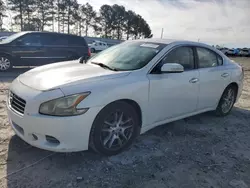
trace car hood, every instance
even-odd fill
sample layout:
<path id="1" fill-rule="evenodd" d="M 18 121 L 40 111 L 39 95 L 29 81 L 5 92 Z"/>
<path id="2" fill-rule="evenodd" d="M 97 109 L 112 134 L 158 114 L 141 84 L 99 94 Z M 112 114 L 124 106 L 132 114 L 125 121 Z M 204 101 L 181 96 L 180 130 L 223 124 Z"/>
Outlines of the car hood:
<path id="1" fill-rule="evenodd" d="M 35 68 L 19 76 L 18 78 L 20 82 L 27 86 L 35 89 L 44 91 L 49 90 L 56 89 L 69 84 L 73 84 L 77 82 L 77 84 L 87 82 L 100 81 L 108 79 L 113 79 L 118 77 L 125 76 L 129 74 L 129 72 L 121 72 L 113 71 L 100 67 L 96 65 L 88 64 L 82 64 L 77 61 L 67 61 L 69 62 L 56 63 Z"/>

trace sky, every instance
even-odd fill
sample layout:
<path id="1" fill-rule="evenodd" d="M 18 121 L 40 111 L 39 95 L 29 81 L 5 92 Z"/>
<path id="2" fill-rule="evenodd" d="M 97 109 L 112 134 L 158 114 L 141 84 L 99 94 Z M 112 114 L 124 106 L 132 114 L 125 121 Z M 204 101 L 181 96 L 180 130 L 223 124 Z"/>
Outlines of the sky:
<path id="1" fill-rule="evenodd" d="M 139 14 L 147 21 L 151 28 L 154 38 L 160 38 L 162 29 L 163 27 L 163 38 L 174 39 L 181 39 L 197 41 L 213 44 L 218 44 L 230 47 L 238 46 L 239 47 L 250 47 L 250 0 L 78 0 L 79 3 L 90 3 L 97 11 L 104 4 L 114 5 L 115 4 L 123 5 L 128 10 L 132 10 Z"/>

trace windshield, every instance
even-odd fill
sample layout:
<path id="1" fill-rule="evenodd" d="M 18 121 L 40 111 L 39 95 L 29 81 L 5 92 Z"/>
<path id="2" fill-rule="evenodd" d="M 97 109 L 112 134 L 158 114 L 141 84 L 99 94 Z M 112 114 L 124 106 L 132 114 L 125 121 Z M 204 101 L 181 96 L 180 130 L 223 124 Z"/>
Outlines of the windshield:
<path id="1" fill-rule="evenodd" d="M 116 45 L 105 50 L 91 58 L 87 63 L 100 63 L 108 66 L 108 67 L 122 71 L 133 70 L 139 69 L 143 67 L 159 53 L 167 44 L 155 43 L 137 41 L 139 42 L 125 42 L 118 45 Z"/>
<path id="2" fill-rule="evenodd" d="M 2 40 L 0 43 L 7 43 L 11 42 L 17 38 L 25 34 L 25 32 L 19 32 L 14 34 L 13 34 Z"/>

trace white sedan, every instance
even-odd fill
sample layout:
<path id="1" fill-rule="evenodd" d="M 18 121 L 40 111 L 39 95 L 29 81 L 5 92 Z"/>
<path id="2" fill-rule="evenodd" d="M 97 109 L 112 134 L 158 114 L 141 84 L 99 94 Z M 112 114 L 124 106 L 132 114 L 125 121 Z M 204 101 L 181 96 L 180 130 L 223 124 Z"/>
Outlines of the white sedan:
<path id="1" fill-rule="evenodd" d="M 244 74 L 241 66 L 227 58 L 223 53 L 205 44 L 193 42 L 149 39 L 128 41 L 112 47 L 94 56 L 86 62 L 73 61 L 56 63 L 35 68 L 21 75 L 14 80 L 10 87 L 7 103 L 10 123 L 16 134 L 26 142 L 36 147 L 52 151 L 67 152 L 87 150 L 89 147 L 104 155 L 114 155 L 131 146 L 137 136 L 159 125 L 208 111 L 213 111 L 220 116 L 225 116 L 230 112 L 234 104 L 240 96 L 242 91 Z"/>
<path id="2" fill-rule="evenodd" d="M 108 48 L 109 47 L 107 43 L 99 41 L 95 41 L 91 44 L 88 44 L 88 45 L 90 49 L 91 53 L 94 53 L 102 51 Z"/>

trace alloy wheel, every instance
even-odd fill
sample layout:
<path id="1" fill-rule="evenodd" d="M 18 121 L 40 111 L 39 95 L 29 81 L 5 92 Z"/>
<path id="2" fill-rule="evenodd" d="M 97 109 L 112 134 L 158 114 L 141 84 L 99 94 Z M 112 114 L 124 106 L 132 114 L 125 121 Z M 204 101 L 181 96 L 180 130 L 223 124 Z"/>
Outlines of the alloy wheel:
<path id="1" fill-rule="evenodd" d="M 108 116 L 104 121 L 103 124 L 101 131 L 101 142 L 104 148 L 108 150 L 118 150 L 124 146 L 130 139 L 133 134 L 134 128 L 134 122 L 132 117 L 120 111 L 116 111 Z"/>
<path id="2" fill-rule="evenodd" d="M 5 57 L 0 57 L 0 70 L 4 71 L 9 69 L 11 64 L 9 59 Z"/>
<path id="3" fill-rule="evenodd" d="M 222 112 L 224 113 L 228 113 L 231 109 L 234 103 L 235 97 L 235 92 L 233 88 L 230 88 L 224 96 L 222 100 L 223 100 L 221 107 Z"/>

